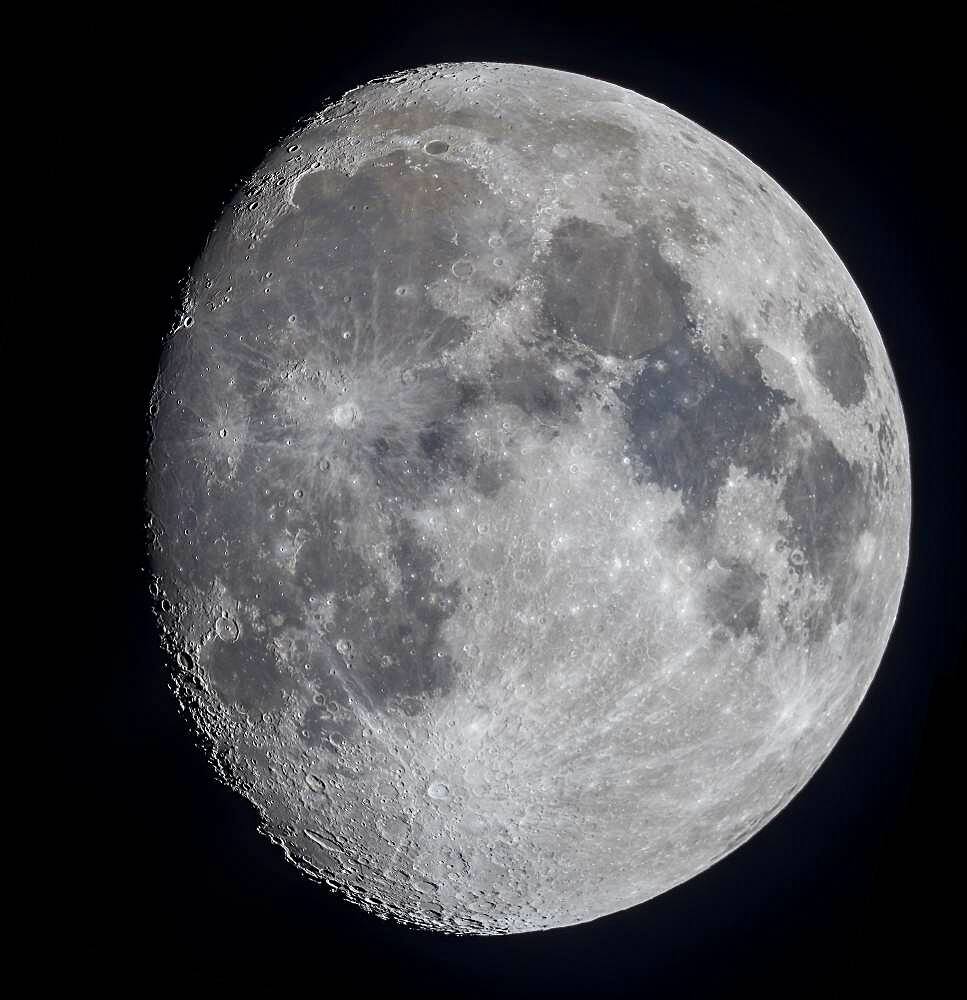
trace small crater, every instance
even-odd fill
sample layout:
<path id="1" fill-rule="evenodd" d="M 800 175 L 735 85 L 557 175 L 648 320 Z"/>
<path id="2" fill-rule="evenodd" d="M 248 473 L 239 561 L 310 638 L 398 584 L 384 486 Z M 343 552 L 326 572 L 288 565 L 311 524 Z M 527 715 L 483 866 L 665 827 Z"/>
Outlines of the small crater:
<path id="1" fill-rule="evenodd" d="M 448 786 L 441 782 L 433 782 L 428 786 L 427 793 L 430 798 L 440 801 L 448 799 L 450 795 L 450 791 Z"/>
<path id="2" fill-rule="evenodd" d="M 239 634 L 239 625 L 234 619 L 224 616 L 217 619 L 215 626 L 215 631 L 218 638 L 225 642 L 232 643 L 238 640 Z"/>
<path id="3" fill-rule="evenodd" d="M 456 277 L 463 278 L 469 277 L 473 273 L 474 269 L 473 263 L 468 260 L 461 260 L 454 263 L 451 267 L 451 271 Z"/>
<path id="4" fill-rule="evenodd" d="M 324 792 L 326 788 L 326 784 L 324 780 L 311 772 L 305 776 L 305 783 L 313 792 Z"/>

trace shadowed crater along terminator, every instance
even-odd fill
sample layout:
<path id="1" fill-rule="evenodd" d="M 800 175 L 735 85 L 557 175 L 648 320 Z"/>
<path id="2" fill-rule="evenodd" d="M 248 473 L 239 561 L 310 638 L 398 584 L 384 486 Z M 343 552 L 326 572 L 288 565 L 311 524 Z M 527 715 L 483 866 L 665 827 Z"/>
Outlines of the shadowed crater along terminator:
<path id="1" fill-rule="evenodd" d="M 147 498 L 157 617 L 181 703 L 203 736 L 218 774 L 258 807 L 264 832 L 307 874 L 377 915 L 452 934 L 504 934 L 574 924 L 640 903 L 697 874 L 753 835 L 808 781 L 850 722 L 874 675 L 895 619 L 908 556 L 910 481 L 906 431 L 892 371 L 870 312 L 842 263 L 801 209 L 772 180 L 730 146 L 664 106 L 605 82 L 528 66 L 474 63 L 426 67 L 372 82 L 335 101 L 273 151 L 223 214 L 193 270 L 154 386 Z"/>

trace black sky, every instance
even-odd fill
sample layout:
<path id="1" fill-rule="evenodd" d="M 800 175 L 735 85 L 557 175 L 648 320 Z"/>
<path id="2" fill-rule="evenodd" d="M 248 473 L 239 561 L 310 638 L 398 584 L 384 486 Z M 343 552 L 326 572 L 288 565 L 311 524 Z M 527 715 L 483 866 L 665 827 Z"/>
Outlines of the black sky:
<path id="1" fill-rule="evenodd" d="M 125 153 L 109 167 L 118 197 L 114 264 L 125 278 L 127 327 L 107 335 L 104 369 L 112 386 L 105 480 L 117 508 L 111 524 L 119 559 L 110 581 L 129 628 L 101 663 L 90 806 L 100 828 L 122 834 L 95 838 L 86 867 L 93 901 L 82 929 L 86 970 L 108 982 L 233 989 L 265 982 L 278 990 L 468 996 L 776 995 L 793 986 L 834 993 L 905 985 L 932 996 L 931 980 L 952 965 L 955 932 L 947 914 L 962 839 L 951 816 L 962 788 L 951 685 L 963 620 L 962 370 L 955 367 L 964 334 L 962 251 L 964 167 L 953 151 L 963 116 L 955 108 L 957 59 L 949 25 L 924 19 L 848 25 L 839 13 L 802 12 L 784 24 L 737 9 L 730 25 L 698 28 L 699 14 L 685 9 L 662 25 L 602 4 L 580 16 L 553 4 L 538 14 L 516 6 L 475 5 L 473 12 L 434 2 L 332 12 L 323 6 L 215 12 L 157 10 L 139 21 L 107 25 L 88 66 L 105 130 Z M 842 258 L 871 308 L 892 359 L 907 417 L 915 479 L 912 561 L 894 636 L 870 692 L 844 737 L 806 789 L 757 836 L 707 873 L 641 907 L 576 928 L 500 939 L 449 939 L 384 924 L 305 881 L 256 830 L 253 809 L 215 782 L 169 695 L 144 592 L 140 498 L 144 471 L 144 412 L 162 336 L 174 315 L 179 284 L 224 203 L 277 139 L 325 100 L 383 73 L 431 62 L 475 59 L 531 63 L 604 78 L 667 104 L 740 149 L 802 204 Z"/>

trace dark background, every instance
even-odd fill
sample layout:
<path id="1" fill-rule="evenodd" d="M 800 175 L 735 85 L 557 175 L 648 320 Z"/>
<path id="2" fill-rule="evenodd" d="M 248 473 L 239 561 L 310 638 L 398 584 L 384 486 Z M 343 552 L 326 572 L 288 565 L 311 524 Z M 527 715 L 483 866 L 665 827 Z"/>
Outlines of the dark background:
<path id="1" fill-rule="evenodd" d="M 961 371 L 954 365 L 962 333 L 962 216 L 957 210 L 967 171 L 953 151 L 961 116 L 954 108 L 958 64 L 949 24 L 925 19 L 848 26 L 839 13 L 808 9 L 785 24 L 737 11 L 731 24 L 697 26 L 703 16 L 683 8 L 671 25 L 603 6 L 583 14 L 511 6 L 402 3 L 353 11 L 262 6 L 250 16 L 162 8 L 130 24 L 111 22 L 85 66 L 113 154 L 101 161 L 117 202 L 105 217 L 126 322 L 105 327 L 108 427 L 100 455 L 119 561 L 108 573 L 128 629 L 97 663 L 97 740 L 88 799 L 96 834 L 82 866 L 90 880 L 83 922 L 74 932 L 84 970 L 120 986 L 235 989 L 470 996 L 766 994 L 804 987 L 841 996 L 846 990 L 906 986 L 933 996 L 932 980 L 952 967 L 961 838 L 955 831 L 964 780 L 952 749 L 952 673 L 963 631 Z M 845 262 L 874 314 L 893 363 L 908 420 L 915 484 L 911 563 L 896 629 L 870 693 L 840 743 L 804 791 L 753 840 L 700 876 L 644 905 L 583 926 L 503 939 L 444 938 L 379 921 L 304 880 L 256 830 L 254 810 L 215 781 L 168 692 L 145 591 L 141 505 L 146 403 L 162 337 L 176 312 L 178 286 L 228 197 L 282 135 L 329 98 L 381 74 L 431 62 L 477 59 L 538 64 L 606 79 L 669 105 L 735 146 L 774 177 L 807 211 Z"/>

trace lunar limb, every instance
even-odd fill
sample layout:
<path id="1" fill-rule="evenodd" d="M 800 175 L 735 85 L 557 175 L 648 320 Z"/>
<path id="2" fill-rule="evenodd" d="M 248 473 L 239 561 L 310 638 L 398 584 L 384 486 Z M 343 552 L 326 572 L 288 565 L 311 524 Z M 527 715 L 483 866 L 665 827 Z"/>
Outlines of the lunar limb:
<path id="1" fill-rule="evenodd" d="M 302 870 L 377 915 L 452 934 L 505 934 L 574 924 L 638 904 L 692 877 L 749 839 L 803 787 L 843 733 L 872 680 L 895 621 L 908 556 L 910 481 L 907 435 L 894 377 L 874 320 L 843 264 L 798 204 L 737 150 L 670 109 L 619 87 L 564 72 L 515 65 L 473 63 L 427 67 L 373 82 L 340 98 L 274 150 L 224 213 L 190 276 L 181 319 L 168 338 L 153 396 L 148 491 L 155 599 L 180 701 L 199 729 L 219 775 L 258 807 L 264 831 Z"/>

